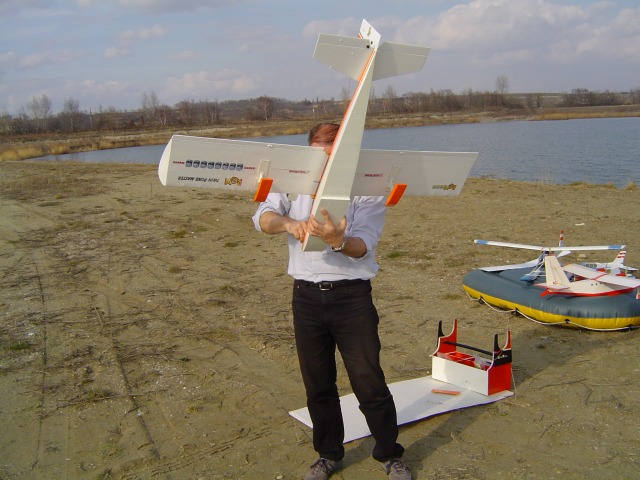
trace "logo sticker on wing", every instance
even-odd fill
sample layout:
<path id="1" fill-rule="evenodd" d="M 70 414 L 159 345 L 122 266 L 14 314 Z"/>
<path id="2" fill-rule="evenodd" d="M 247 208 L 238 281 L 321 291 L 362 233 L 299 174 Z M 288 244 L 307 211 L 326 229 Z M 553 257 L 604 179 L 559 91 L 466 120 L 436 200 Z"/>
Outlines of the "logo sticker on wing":
<path id="1" fill-rule="evenodd" d="M 456 190 L 457 186 L 456 184 L 452 183 L 451 184 L 445 185 L 433 185 L 432 189 L 433 188 L 435 190 L 445 190 L 443 191 L 452 190 Z"/>

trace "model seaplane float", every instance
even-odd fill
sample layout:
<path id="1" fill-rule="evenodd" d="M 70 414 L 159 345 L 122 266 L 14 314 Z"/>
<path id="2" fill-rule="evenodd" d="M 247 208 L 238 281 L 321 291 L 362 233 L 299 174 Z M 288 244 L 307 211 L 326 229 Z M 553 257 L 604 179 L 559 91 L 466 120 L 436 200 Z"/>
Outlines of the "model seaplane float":
<path id="1" fill-rule="evenodd" d="M 476 244 L 540 251 L 536 259 L 520 264 L 485 267 L 473 270 L 463 277 L 463 288 L 471 297 L 503 310 L 512 311 L 532 320 L 548 324 L 557 324 L 595 330 L 626 330 L 640 327 L 640 281 L 631 272 L 638 269 L 623 265 L 625 256 L 624 245 L 580 246 L 564 246 L 562 240 L 557 248 L 484 240 L 475 240 Z M 587 251 L 592 250 L 619 250 L 614 261 L 606 263 L 574 263 L 562 265 L 558 259 L 575 251 Z"/>

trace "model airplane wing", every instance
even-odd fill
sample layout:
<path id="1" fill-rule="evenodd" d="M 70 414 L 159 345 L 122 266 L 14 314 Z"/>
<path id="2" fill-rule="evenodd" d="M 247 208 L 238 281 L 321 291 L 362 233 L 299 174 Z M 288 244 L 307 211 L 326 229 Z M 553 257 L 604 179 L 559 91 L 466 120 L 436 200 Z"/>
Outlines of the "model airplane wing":
<path id="1" fill-rule="evenodd" d="M 581 251 L 604 250 L 619 250 L 624 249 L 626 245 L 610 245 L 588 246 L 561 246 L 547 247 L 523 244 L 504 242 L 483 240 L 477 239 L 473 241 L 477 244 L 499 246 L 513 248 L 525 249 L 549 252 L 560 252 Z"/>
<path id="2" fill-rule="evenodd" d="M 481 267 L 480 270 L 488 272 L 497 272 L 507 270 L 517 269 L 524 268 L 532 268 L 538 265 L 540 260 L 535 259 L 528 262 L 519 264 L 513 264 L 497 266 Z"/>
<path id="3" fill-rule="evenodd" d="M 182 186 L 257 191 L 261 177 L 274 180 L 269 191 L 278 193 L 303 194 L 311 194 L 315 192 L 325 164 L 327 156 L 322 148 L 257 142 L 174 135 L 165 148 L 159 166 L 158 172 L 161 183 L 167 186 Z"/>
<path id="4" fill-rule="evenodd" d="M 617 285 L 632 288 L 640 287 L 640 280 L 629 277 L 622 277 L 608 274 L 579 265 L 575 264 L 570 264 L 562 267 L 564 271 L 588 279 L 604 283 Z"/>
<path id="5" fill-rule="evenodd" d="M 394 185 L 399 184 L 407 185 L 404 195 L 423 195 L 454 196 L 459 194 L 479 153 L 463 152 L 390 151 L 384 150 L 362 150 L 360 154 L 351 192 L 351 196 L 364 195 L 388 195 Z"/>
<path id="6" fill-rule="evenodd" d="M 174 135 L 165 148 L 158 171 L 162 185 L 256 191 L 262 178 L 272 179 L 270 191 L 276 193 L 303 194 L 315 195 L 327 158 L 323 148 L 258 142 Z M 395 183 L 407 184 L 405 195 L 459 195 L 478 153 L 432 152 L 411 152 L 376 150 L 361 150 L 351 195 L 388 196 Z"/>

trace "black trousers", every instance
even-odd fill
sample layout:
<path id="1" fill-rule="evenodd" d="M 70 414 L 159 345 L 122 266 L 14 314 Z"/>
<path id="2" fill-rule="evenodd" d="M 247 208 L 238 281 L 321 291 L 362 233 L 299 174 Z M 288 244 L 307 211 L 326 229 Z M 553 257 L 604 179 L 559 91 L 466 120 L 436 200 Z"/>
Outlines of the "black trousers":
<path id="1" fill-rule="evenodd" d="M 313 423 L 313 444 L 320 457 L 339 461 L 344 455 L 344 425 L 336 383 L 337 375 L 335 352 L 336 346 L 340 352 L 354 393 L 376 443 L 371 455 L 378 461 L 401 457 L 404 451 L 403 447 L 396 442 L 398 435 L 396 408 L 380 365 L 380 342 L 378 334 L 379 317 L 371 297 L 371 285 L 369 281 L 357 280 L 331 283 L 325 282 L 320 288 L 317 284 L 296 280 L 294 284 L 292 306 L 296 346 L 311 419 Z"/>

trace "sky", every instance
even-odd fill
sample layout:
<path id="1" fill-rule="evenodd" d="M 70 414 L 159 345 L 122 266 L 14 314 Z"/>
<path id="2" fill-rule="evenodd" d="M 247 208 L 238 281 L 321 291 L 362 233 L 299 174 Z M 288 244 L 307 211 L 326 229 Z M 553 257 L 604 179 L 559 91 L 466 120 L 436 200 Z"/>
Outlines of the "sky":
<path id="1" fill-rule="evenodd" d="M 363 18 L 371 23 L 384 40 L 432 47 L 423 71 L 374 83 L 374 94 L 381 95 L 391 86 L 397 94 L 449 89 L 456 93 L 467 91 L 495 91 L 497 76 L 506 76 L 511 93 L 568 92 L 579 87 L 594 91 L 624 91 L 640 88 L 640 2 L 636 0 L 362 0 L 310 2 L 299 0 L 0 0 L 0 114 L 17 114 L 34 97 L 46 95 L 51 99 L 53 113 L 60 112 L 66 99 L 75 99 L 83 111 L 103 109 L 138 110 L 144 93 L 154 93 L 162 104 L 173 105 L 183 100 L 223 101 L 255 98 L 263 95 L 291 100 L 341 99 L 344 91 L 354 88 L 352 81 L 312 58 L 318 33 L 355 36 Z"/>

